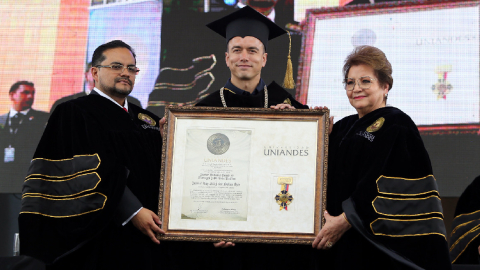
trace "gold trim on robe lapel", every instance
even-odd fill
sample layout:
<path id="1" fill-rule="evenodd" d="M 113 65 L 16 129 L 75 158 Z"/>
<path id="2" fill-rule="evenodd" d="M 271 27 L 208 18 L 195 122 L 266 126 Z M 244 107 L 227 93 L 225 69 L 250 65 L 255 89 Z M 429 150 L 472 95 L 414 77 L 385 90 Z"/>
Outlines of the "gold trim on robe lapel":
<path id="1" fill-rule="evenodd" d="M 138 115 L 138 119 L 142 120 L 143 121 L 152 126 L 155 126 L 156 125 L 156 121 L 154 119 L 147 115 L 142 113 L 139 113 Z"/>
<path id="2" fill-rule="evenodd" d="M 374 132 L 378 131 L 383 125 L 385 121 L 386 120 L 382 117 L 381 117 L 378 119 L 372 124 L 368 127 L 367 127 L 366 131 L 371 133 Z"/>

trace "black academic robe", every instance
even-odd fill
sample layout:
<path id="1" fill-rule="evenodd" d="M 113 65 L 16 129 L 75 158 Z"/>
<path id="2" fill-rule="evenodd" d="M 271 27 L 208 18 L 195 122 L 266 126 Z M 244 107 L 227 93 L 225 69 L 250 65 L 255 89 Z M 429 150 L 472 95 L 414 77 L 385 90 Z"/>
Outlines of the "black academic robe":
<path id="1" fill-rule="evenodd" d="M 162 262 L 160 250 L 163 246 L 157 246 L 129 222 L 124 226 L 120 225 L 125 220 L 123 207 L 119 207 L 126 195 L 133 194 L 139 204 L 157 213 L 161 155 L 161 139 L 159 129 L 159 117 L 130 103 L 128 113 L 111 101 L 99 95 L 90 95 L 60 104 L 50 118 L 34 156 L 23 189 L 22 207 L 19 217 L 19 224 L 21 244 L 21 253 L 41 260 L 54 269 L 159 269 L 156 265 Z"/>
<path id="2" fill-rule="evenodd" d="M 65 102 L 70 100 L 77 99 L 77 98 L 87 96 L 87 95 L 84 90 L 81 92 L 77 93 L 63 97 L 55 101 L 50 110 L 50 112 L 53 112 L 58 105 Z M 137 99 L 131 96 L 127 97 L 128 104 L 133 104 L 139 107 L 143 107 L 141 106 L 141 102 Z"/>
<path id="3" fill-rule="evenodd" d="M 452 263 L 459 264 L 479 264 L 480 260 L 478 249 L 480 245 L 480 175 L 469 185 L 459 198 L 455 212 L 455 217 L 452 224 L 452 230 L 450 242 L 450 258 Z"/>
<path id="4" fill-rule="evenodd" d="M 259 108 L 263 108 L 265 103 L 265 92 L 263 91 L 257 95 L 240 95 L 236 94 L 228 89 L 224 89 L 224 96 L 227 107 L 236 107 Z M 308 109 L 308 106 L 302 104 L 294 99 L 293 96 L 275 82 L 273 82 L 267 86 L 268 98 L 268 107 L 279 104 L 287 103 L 299 109 Z M 205 98 L 199 101 L 196 105 L 197 106 L 223 107 L 220 95 L 220 90 L 214 92 Z"/>
<path id="5" fill-rule="evenodd" d="M 329 138 L 327 201 L 327 209 L 331 215 L 338 216 L 344 212 L 352 226 L 333 247 L 322 256 L 323 261 L 317 263 L 320 269 L 451 269 L 448 253 L 441 203 L 429 157 L 416 126 L 409 116 L 395 107 L 384 107 L 371 112 L 359 119 L 357 115 L 351 115 L 335 123 Z"/>
<path id="6" fill-rule="evenodd" d="M 250 244 L 236 243 L 235 247 L 223 249 L 210 249 L 213 245 L 210 243 L 195 244 L 194 248 L 185 247 L 188 253 L 198 253 L 194 250 L 203 246 L 204 256 L 210 256 L 212 263 L 211 269 L 270 269 L 310 269 L 312 264 L 311 258 L 312 247 L 309 245 L 290 245 L 268 244 Z M 224 94 L 225 100 L 228 107 L 237 107 L 260 108 L 264 107 L 265 94 L 263 90 L 259 95 L 239 95 L 225 89 Z M 299 109 L 308 109 L 308 106 L 302 104 L 297 101 L 284 89 L 274 82 L 267 86 L 268 96 L 268 106 L 287 103 Z M 196 106 L 223 107 L 218 90 L 199 102 Z M 208 260 L 205 264 L 211 263 Z"/>

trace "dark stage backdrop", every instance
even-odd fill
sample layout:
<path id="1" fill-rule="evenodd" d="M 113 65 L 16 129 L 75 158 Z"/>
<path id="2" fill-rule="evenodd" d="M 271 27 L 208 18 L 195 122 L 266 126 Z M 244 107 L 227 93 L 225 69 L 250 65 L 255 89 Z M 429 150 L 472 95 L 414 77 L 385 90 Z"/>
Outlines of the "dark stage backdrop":
<path id="1" fill-rule="evenodd" d="M 342 87 L 341 67 L 346 56 L 357 46 L 366 44 L 376 46 L 383 50 L 393 65 L 394 84 L 388 100 L 389 104 L 405 111 L 418 125 L 433 163 L 434 171 L 442 196 L 457 197 L 480 172 L 480 146 L 478 142 L 480 129 L 479 62 L 479 1 L 376 1 L 371 5 L 369 1 L 331 0 L 279 0 L 273 1 L 274 7 L 270 18 L 292 34 L 292 57 L 297 87 L 292 92 L 303 104 L 329 106 L 336 120 L 355 112 L 349 103 Z M 224 85 L 230 75 L 224 61 L 226 45 L 222 38 L 206 28 L 205 24 L 233 11 L 243 4 L 233 0 L 174 0 L 164 1 L 142 0 L 53 0 L 47 1 L 5 0 L 0 2 L 0 36 L 3 50 L 0 65 L 0 189 L 0 193 L 20 193 L 23 180 L 27 172 L 28 162 L 19 162 L 31 158 L 35 149 L 25 142 L 38 141 L 44 123 L 34 125 L 36 130 L 20 127 L 17 134 L 10 134 L 8 115 L 12 102 L 9 93 L 10 86 L 17 81 L 26 80 L 34 83 L 36 92 L 32 109 L 48 112 L 58 99 L 84 91 L 84 71 L 96 46 L 114 39 L 122 39 L 134 47 L 140 72 L 132 96 L 139 100 L 142 106 L 161 116 L 165 105 L 172 104 L 188 106 Z M 264 80 L 281 82 L 285 73 L 289 37 L 285 35 L 269 43 L 267 64 L 262 73 Z M 23 122 L 40 121 L 40 117 L 30 117 Z M 262 7 L 257 1 L 244 0 L 254 6 Z"/>

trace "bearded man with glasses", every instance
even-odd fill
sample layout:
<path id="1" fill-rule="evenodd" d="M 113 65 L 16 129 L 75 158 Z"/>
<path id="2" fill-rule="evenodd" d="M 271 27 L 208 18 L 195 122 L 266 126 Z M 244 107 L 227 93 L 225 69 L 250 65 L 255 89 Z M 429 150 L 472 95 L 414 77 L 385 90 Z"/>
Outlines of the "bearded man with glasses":
<path id="1" fill-rule="evenodd" d="M 57 100 L 52 106 L 50 110 L 51 114 L 53 112 L 58 105 L 67 101 L 81 97 L 87 96 L 92 91 L 95 86 L 95 83 L 93 77 L 91 73 L 92 63 L 90 62 L 86 64 L 85 71 L 83 74 L 84 79 L 84 83 L 83 90 L 80 92 L 71 95 L 65 96 Z M 128 101 L 130 104 L 134 104 L 140 107 L 142 107 L 141 102 L 136 98 L 130 95 L 129 94 Z"/>
<path id="2" fill-rule="evenodd" d="M 157 215 L 161 152 L 161 136 L 159 130 L 159 117 L 135 105 L 129 103 L 127 97 L 132 92 L 138 72 L 134 50 L 127 44 L 116 39 L 98 47 L 93 54 L 91 71 L 96 86 L 88 96 L 78 98 L 59 105 L 50 118 L 31 165 L 23 189 L 22 207 L 19 219 L 21 242 L 21 253 L 41 260 L 47 264 L 47 269 L 158 269 L 162 253 L 154 233 L 165 233 L 158 227 L 161 223 Z"/>

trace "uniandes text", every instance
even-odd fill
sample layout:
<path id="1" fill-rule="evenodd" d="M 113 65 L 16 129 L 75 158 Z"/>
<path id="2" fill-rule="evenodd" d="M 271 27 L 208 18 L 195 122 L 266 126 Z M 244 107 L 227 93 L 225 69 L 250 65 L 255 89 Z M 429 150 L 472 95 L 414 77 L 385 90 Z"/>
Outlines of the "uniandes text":
<path id="1" fill-rule="evenodd" d="M 267 156 L 308 156 L 309 154 L 309 150 L 305 147 L 300 148 L 302 149 L 288 148 L 289 147 L 283 148 L 269 148 L 265 147 L 264 150 L 264 155 Z"/>

